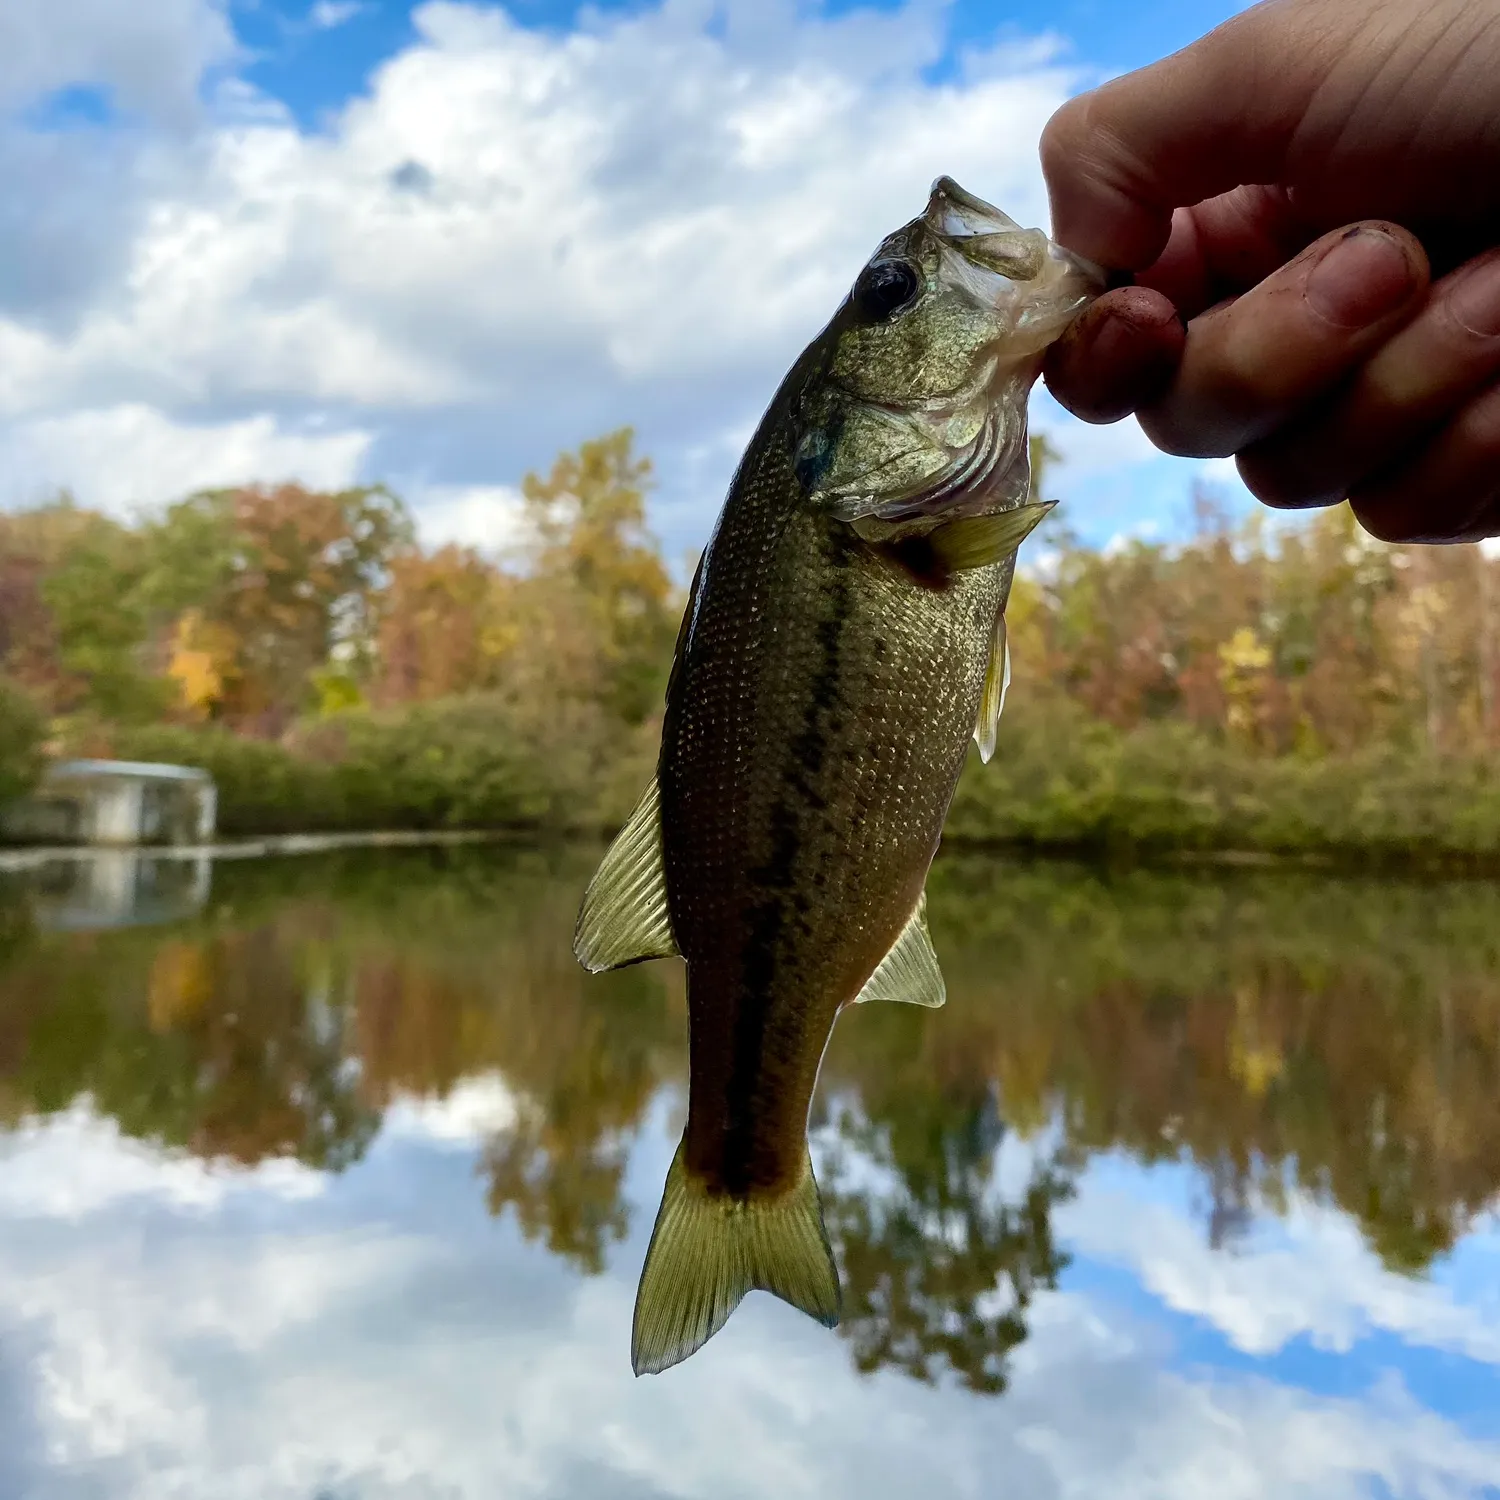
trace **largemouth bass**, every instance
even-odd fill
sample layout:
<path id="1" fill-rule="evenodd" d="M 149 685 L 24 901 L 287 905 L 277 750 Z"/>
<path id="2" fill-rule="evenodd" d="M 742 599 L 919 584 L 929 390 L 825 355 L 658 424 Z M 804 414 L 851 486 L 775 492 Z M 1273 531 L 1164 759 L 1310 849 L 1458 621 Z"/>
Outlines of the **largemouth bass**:
<path id="1" fill-rule="evenodd" d="M 580 962 L 595 971 L 680 952 L 688 967 L 690 1105 L 638 1286 L 631 1355 L 636 1373 L 661 1371 L 687 1357 L 718 1330 L 749 1289 L 764 1288 L 832 1327 L 841 1297 L 810 1162 L 806 1122 L 823 1053 L 838 1013 L 851 1002 L 883 999 L 941 1006 L 944 984 L 926 929 L 924 885 L 972 734 L 988 760 L 1010 670 L 1003 618 L 1019 544 L 1049 508 L 1030 501 L 1026 403 L 1046 347 L 1103 285 L 1098 272 L 944 178 L 936 182 L 924 213 L 885 239 L 836 313 L 782 382 L 744 455 L 692 586 L 669 681 L 657 775 L 604 859 L 585 896 L 573 943 Z"/>

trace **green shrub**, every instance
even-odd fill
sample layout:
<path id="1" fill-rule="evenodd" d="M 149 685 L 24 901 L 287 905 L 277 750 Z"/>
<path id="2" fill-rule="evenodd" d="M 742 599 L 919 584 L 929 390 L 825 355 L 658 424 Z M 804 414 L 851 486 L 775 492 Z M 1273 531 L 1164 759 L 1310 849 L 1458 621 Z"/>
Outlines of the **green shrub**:
<path id="1" fill-rule="evenodd" d="M 114 753 L 124 758 L 166 762 L 201 767 L 212 775 L 218 791 L 218 829 L 225 835 L 332 830 L 349 827 L 331 767 L 295 755 L 279 744 L 243 738 L 223 729 L 151 726 L 119 732 L 114 741 Z"/>
<path id="2" fill-rule="evenodd" d="M 994 759 L 985 767 L 972 752 L 944 831 L 948 842 L 1128 856 L 1249 851 L 1368 865 L 1412 863 L 1500 865 L 1500 763 L 1480 758 L 1438 758 L 1379 746 L 1355 756 L 1315 759 L 1257 757 L 1170 721 L 1124 733 L 1087 717 L 1074 704 L 1021 700 L 1007 706 Z M 617 828 L 652 772 L 658 726 L 627 730 L 579 706 L 525 706 L 498 695 L 478 695 L 385 712 L 348 711 L 299 725 L 281 744 L 249 740 L 215 728 L 154 727 L 118 731 L 115 754 L 203 766 L 214 776 L 220 794 L 220 831 L 229 836 L 293 832 L 507 828 L 594 833 Z"/>
<path id="3" fill-rule="evenodd" d="M 40 708 L 28 694 L 5 678 L 0 678 L 0 808 L 31 790 L 35 785 L 43 768 L 43 744 L 46 733 L 46 721 Z"/>
<path id="4" fill-rule="evenodd" d="M 425 830 L 516 827 L 595 831 L 619 824 L 650 775 L 654 743 L 648 730 L 606 733 L 593 723 L 525 713 L 498 695 L 477 695 L 387 712 L 352 710 L 297 726 L 283 743 L 248 740 L 221 729 L 161 726 L 123 731 L 115 739 L 115 754 L 199 766 L 213 775 L 219 794 L 219 831 L 226 835 L 390 829 Z"/>
<path id="5" fill-rule="evenodd" d="M 1008 705 L 993 760 L 984 767 L 972 753 L 945 829 L 948 840 L 1098 852 L 1247 851 L 1376 862 L 1500 862 L 1500 763 L 1481 757 L 1436 757 L 1376 746 L 1356 755 L 1318 759 L 1257 757 L 1174 722 L 1152 723 L 1126 733 L 1087 717 L 1074 704 L 1065 701 Z"/>

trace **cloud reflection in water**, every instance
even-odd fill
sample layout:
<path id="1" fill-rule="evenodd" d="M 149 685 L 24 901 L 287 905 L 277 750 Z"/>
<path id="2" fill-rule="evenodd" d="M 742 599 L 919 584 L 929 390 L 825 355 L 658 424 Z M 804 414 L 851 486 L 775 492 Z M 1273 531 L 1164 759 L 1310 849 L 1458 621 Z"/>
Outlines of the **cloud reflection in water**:
<path id="1" fill-rule="evenodd" d="M 875 1006 L 840 1023 L 827 1063 L 815 1142 L 851 1313 L 837 1336 L 759 1295 L 683 1370 L 635 1382 L 627 1361 L 633 1289 L 681 1112 L 685 1021 L 676 971 L 657 965 L 590 982 L 569 964 L 564 940 L 586 855 L 491 852 L 317 858 L 219 868 L 203 914 L 167 928 L 70 935 L 35 931 L 18 887 L 0 931 L 0 1378 L 0 1492 L 17 1496 L 400 1496 L 979 1495 L 1074 1496 L 1475 1496 L 1500 1483 L 1500 1240 L 1484 1211 L 1500 1179 L 1495 1089 L 1500 1050 L 1499 893 L 1248 876 L 1221 881 L 945 861 L 934 874 L 933 923 L 952 998 L 937 1016 Z"/>

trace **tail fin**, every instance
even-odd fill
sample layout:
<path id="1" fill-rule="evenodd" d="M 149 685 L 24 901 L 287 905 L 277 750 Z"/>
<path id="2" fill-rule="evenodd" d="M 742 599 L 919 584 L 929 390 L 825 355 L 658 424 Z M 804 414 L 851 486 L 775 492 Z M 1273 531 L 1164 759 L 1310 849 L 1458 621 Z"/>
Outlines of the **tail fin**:
<path id="1" fill-rule="evenodd" d="M 824 1229 L 810 1157 L 801 1184 L 779 1200 L 739 1201 L 708 1193 L 687 1174 L 680 1145 L 671 1166 L 636 1299 L 631 1360 L 636 1374 L 657 1373 L 687 1358 L 719 1330 L 750 1289 L 766 1289 L 830 1327 L 838 1323 L 840 1304 L 839 1278 Z"/>

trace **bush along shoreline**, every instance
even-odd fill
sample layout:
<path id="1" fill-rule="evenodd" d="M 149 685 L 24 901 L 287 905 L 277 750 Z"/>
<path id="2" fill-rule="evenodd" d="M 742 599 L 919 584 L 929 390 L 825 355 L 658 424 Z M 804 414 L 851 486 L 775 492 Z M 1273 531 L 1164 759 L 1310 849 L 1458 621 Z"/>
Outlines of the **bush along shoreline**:
<path id="1" fill-rule="evenodd" d="M 1140 860 L 1253 856 L 1364 870 L 1414 868 L 1500 873 L 1500 763 L 1487 756 L 1436 755 L 1383 746 L 1341 755 L 1264 757 L 1211 738 L 1179 722 L 1149 723 L 1124 732 L 1087 716 L 1074 705 L 1063 701 L 1043 706 L 1008 706 L 995 756 L 987 767 L 972 752 L 948 817 L 945 844 Z"/>
<path id="2" fill-rule="evenodd" d="M 1118 730 L 1063 699 L 1028 701 L 1008 703 L 994 759 L 984 766 L 972 750 L 944 829 L 945 847 L 1140 862 L 1252 859 L 1351 869 L 1426 869 L 1500 874 L 1500 764 L 1490 757 L 1434 755 L 1389 747 L 1320 758 L 1252 754 L 1173 721 Z M 253 740 L 216 727 L 150 726 L 116 732 L 109 751 L 122 758 L 198 765 L 213 775 L 219 791 L 219 837 L 229 839 L 285 834 L 496 831 L 546 838 L 606 839 L 619 827 L 653 770 L 659 726 L 655 719 L 626 730 L 529 714 L 508 700 L 484 694 L 384 712 L 354 709 L 296 726 L 280 741 Z"/>
<path id="3" fill-rule="evenodd" d="M 538 718 L 499 696 L 477 695 L 384 712 L 354 709 L 296 727 L 279 742 L 253 740 L 213 727 L 150 726 L 118 733 L 111 750 L 121 758 L 195 765 L 209 772 L 219 789 L 218 832 L 228 838 L 275 834 L 477 830 L 528 831 L 547 836 L 599 834 L 622 824 L 652 771 L 656 726 L 644 724 L 606 736 L 594 725 L 579 722 L 569 734 L 563 714 Z"/>

